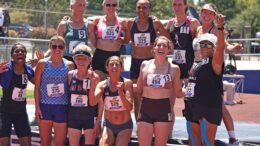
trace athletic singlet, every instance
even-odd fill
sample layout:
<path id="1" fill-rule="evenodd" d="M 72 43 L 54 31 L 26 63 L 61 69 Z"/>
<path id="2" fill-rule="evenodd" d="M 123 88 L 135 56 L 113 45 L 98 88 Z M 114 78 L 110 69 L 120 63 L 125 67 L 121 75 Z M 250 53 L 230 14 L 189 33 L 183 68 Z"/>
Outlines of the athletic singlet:
<path id="1" fill-rule="evenodd" d="M 168 68 L 167 73 L 163 74 L 154 74 L 146 72 L 145 72 L 143 76 L 143 80 L 144 86 L 148 86 L 156 88 L 161 88 L 170 89 L 172 88 L 172 84 L 171 69 L 171 65 L 172 64 L 168 63 Z M 153 61 L 149 61 L 149 63 L 146 69 L 148 70 L 149 67 L 152 62 Z"/>
<path id="2" fill-rule="evenodd" d="M 40 90 L 41 88 L 40 97 L 40 103 L 47 104 L 52 104 L 67 105 L 68 103 L 68 90 L 67 75 L 69 70 L 66 59 L 62 59 L 62 64 L 58 67 L 53 67 L 51 63 L 50 57 L 46 58 L 45 59 L 45 67 L 41 77 L 41 83 Z"/>
<path id="3" fill-rule="evenodd" d="M 64 53 L 65 56 L 72 56 L 73 53 L 72 52 L 75 47 L 80 44 L 88 44 L 88 22 L 86 21 L 84 25 L 81 29 L 74 29 L 71 24 L 70 21 L 66 21 L 66 31 L 64 35 L 64 36 L 66 43 L 66 51 Z"/>
<path id="4" fill-rule="evenodd" d="M 17 75 L 13 70 L 12 72 L 12 76 L 11 83 L 7 90 L 6 89 L 5 91 L 3 87 L 3 97 L 2 100 L 1 111 L 9 113 L 18 113 L 25 112 L 26 110 L 26 89 L 28 82 L 28 76 L 26 73 L 19 75 Z"/>
<path id="5" fill-rule="evenodd" d="M 174 23 L 174 19 L 172 20 L 173 22 L 173 26 L 171 26 L 170 31 L 170 36 L 174 46 L 173 55 L 173 63 L 176 64 L 177 64 L 182 68 L 180 69 L 184 68 L 187 70 L 188 70 L 192 67 L 194 59 L 194 53 L 192 45 L 193 37 L 194 39 L 194 34 L 190 29 L 191 18 L 188 15 L 185 22 L 185 23 L 180 26 L 181 27 L 176 27 Z"/>
<path id="6" fill-rule="evenodd" d="M 189 93 L 185 93 L 187 97 L 192 97 L 191 99 L 197 103 L 201 105 L 214 108 L 218 108 L 222 107 L 222 103 L 223 87 L 222 79 L 223 69 L 222 70 L 222 74 L 220 75 L 215 74 L 214 70 L 212 66 L 212 57 L 204 59 L 202 59 L 202 61 L 196 64 L 192 67 L 189 79 L 188 87 Z M 223 65 L 222 69 L 223 67 L 224 69 L 224 63 Z"/>
<path id="7" fill-rule="evenodd" d="M 119 95 L 118 96 L 118 91 L 113 92 L 110 90 L 110 86 L 109 79 L 106 79 L 106 85 L 104 91 L 103 99 L 104 101 L 105 109 L 108 111 L 124 111 L 127 109 L 124 106 L 122 101 Z M 124 80 L 122 77 L 121 79 L 122 83 Z"/>
<path id="8" fill-rule="evenodd" d="M 73 107 L 86 107 L 89 105 L 88 94 L 89 96 L 90 84 L 90 80 L 88 78 L 81 80 L 77 79 L 75 73 L 76 71 L 74 70 L 72 74 L 72 76 L 71 81 L 69 86 L 70 94 L 70 106 Z"/>
<path id="9" fill-rule="evenodd" d="M 137 24 L 138 18 L 135 18 L 135 19 L 133 23 L 133 25 L 131 29 L 131 39 L 133 43 L 134 41 L 135 46 L 140 47 L 144 47 L 149 46 L 152 42 L 153 44 L 155 40 L 157 35 L 156 34 L 154 27 L 152 18 L 148 17 L 148 25 L 149 25 L 147 30 L 145 31 L 139 31 L 138 28 Z"/>
<path id="10" fill-rule="evenodd" d="M 107 26 L 106 22 L 105 17 L 101 18 L 100 19 L 97 26 L 98 39 L 111 40 L 117 40 L 121 35 L 122 27 L 118 20 L 118 17 L 116 17 L 116 22 L 114 26 Z"/>

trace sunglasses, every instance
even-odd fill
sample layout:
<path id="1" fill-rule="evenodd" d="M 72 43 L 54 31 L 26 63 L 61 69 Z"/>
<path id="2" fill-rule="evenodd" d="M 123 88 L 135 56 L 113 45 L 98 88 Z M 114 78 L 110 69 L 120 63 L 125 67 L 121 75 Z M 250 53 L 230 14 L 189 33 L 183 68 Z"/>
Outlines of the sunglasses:
<path id="1" fill-rule="evenodd" d="M 110 6 L 115 7 L 118 5 L 116 4 L 105 4 L 106 7 L 112 7 Z"/>
<path id="2" fill-rule="evenodd" d="M 200 48 L 210 48 L 210 49 L 214 48 L 214 45 L 213 44 L 199 43 Z"/>
<path id="3" fill-rule="evenodd" d="M 64 45 L 51 45 L 51 48 L 55 50 L 55 49 L 60 48 L 58 49 L 63 50 L 65 48 Z"/>
<path id="4" fill-rule="evenodd" d="M 146 6 L 138 6 L 137 9 L 141 9 L 145 10 L 149 8 Z"/>

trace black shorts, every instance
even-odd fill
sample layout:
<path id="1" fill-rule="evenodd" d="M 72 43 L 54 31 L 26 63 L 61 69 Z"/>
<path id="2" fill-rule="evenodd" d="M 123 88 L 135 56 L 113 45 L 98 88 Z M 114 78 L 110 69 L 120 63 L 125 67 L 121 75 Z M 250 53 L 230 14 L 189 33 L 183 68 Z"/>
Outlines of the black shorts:
<path id="1" fill-rule="evenodd" d="M 143 61 L 152 59 L 153 58 L 142 59 L 138 59 L 132 58 L 131 60 L 130 75 L 130 79 L 138 79 L 140 72 L 140 68 Z"/>
<path id="2" fill-rule="evenodd" d="M 177 64 L 174 62 L 171 63 L 178 65 L 180 69 L 181 74 L 180 77 L 182 79 L 187 79 L 189 76 L 189 72 L 190 68 L 187 67 L 187 64 Z"/>
<path id="3" fill-rule="evenodd" d="M 199 123 L 199 121 L 194 120 L 194 112 L 193 114 L 194 107 L 194 103 L 192 101 L 185 99 L 184 102 L 185 107 L 184 108 L 182 112 L 183 112 L 183 115 L 187 121 L 194 122 L 195 123 Z"/>
<path id="4" fill-rule="evenodd" d="M 93 129 L 94 127 L 94 118 L 92 119 L 84 120 L 80 120 L 70 119 L 69 117 L 68 122 L 68 128 L 72 128 L 80 130 Z"/>
<path id="5" fill-rule="evenodd" d="M 105 63 L 108 58 L 112 56 L 120 56 L 120 51 L 106 51 L 96 48 L 95 52 L 93 56 L 92 62 L 92 66 L 93 70 L 98 70 L 104 72 L 102 73 L 107 73 L 106 66 L 105 68 Z"/>
<path id="6" fill-rule="evenodd" d="M 199 121 L 204 118 L 209 122 L 216 125 L 220 125 L 222 120 L 222 115 L 223 115 L 222 111 L 222 107 L 220 108 L 214 108 L 201 105 L 200 106 L 197 102 L 194 106 L 193 115 L 194 113 L 193 118 L 195 121 Z"/>
<path id="7" fill-rule="evenodd" d="M 144 97 L 143 96 L 141 103 L 140 113 L 139 114 L 137 120 L 153 124 L 155 122 L 172 122 L 172 116 L 170 102 L 169 98 L 159 99 L 152 99 Z"/>
<path id="8" fill-rule="evenodd" d="M 31 135 L 31 130 L 29 125 L 29 121 L 27 113 L 25 112 L 26 113 L 16 114 L 4 113 L 0 113 L 0 138 L 5 137 L 10 137 L 13 123 L 14 127 L 16 133 L 19 138 L 22 137 L 30 137 Z"/>

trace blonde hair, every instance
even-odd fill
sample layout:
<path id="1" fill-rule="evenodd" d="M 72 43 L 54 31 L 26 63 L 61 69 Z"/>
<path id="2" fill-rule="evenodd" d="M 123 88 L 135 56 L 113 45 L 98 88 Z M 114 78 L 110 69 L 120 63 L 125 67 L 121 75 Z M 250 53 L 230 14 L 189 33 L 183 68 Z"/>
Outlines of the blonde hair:
<path id="1" fill-rule="evenodd" d="M 70 6 L 76 4 L 74 3 L 78 0 L 70 0 Z M 86 0 L 85 0 L 86 4 L 87 5 L 88 5 L 88 1 Z"/>
<path id="2" fill-rule="evenodd" d="M 108 1 L 116 1 L 117 6 L 117 8 L 119 4 L 119 0 L 103 0 L 102 5 L 105 6 L 105 2 Z"/>

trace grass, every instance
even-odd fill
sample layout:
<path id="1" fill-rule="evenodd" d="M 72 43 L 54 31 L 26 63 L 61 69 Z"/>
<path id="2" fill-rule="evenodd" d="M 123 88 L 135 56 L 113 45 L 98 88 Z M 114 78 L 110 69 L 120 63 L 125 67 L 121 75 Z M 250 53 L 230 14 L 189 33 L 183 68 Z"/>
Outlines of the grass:
<path id="1" fill-rule="evenodd" d="M 34 91 L 32 90 L 26 90 L 26 97 L 29 99 L 33 99 L 34 97 Z M 2 92 L 2 88 L 0 88 L 0 97 L 2 97 L 3 93 Z"/>

